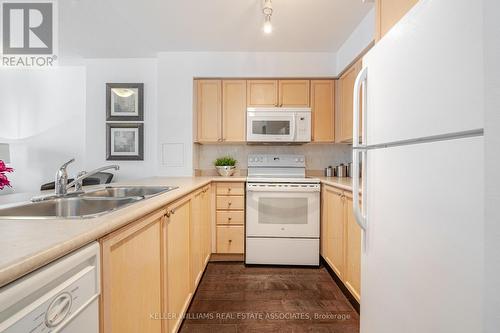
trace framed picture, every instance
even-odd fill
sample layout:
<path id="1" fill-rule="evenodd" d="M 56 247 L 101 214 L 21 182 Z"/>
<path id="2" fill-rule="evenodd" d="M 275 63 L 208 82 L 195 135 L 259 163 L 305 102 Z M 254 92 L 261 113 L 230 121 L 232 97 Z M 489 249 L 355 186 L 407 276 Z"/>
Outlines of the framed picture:
<path id="1" fill-rule="evenodd" d="M 107 137 L 107 160 L 144 160 L 144 125 L 141 123 L 133 124 L 135 123 L 108 123 L 106 127 Z"/>
<path id="2" fill-rule="evenodd" d="M 144 121 L 144 116 L 143 108 L 144 106 L 144 83 L 106 83 L 106 111 L 107 121 Z"/>

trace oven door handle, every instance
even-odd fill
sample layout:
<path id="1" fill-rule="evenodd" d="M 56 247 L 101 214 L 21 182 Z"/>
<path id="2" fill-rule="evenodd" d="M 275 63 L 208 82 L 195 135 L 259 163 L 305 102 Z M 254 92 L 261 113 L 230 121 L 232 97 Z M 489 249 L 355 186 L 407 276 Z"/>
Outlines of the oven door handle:
<path id="1" fill-rule="evenodd" d="M 318 185 L 319 186 L 307 187 L 298 188 L 294 187 L 283 187 L 269 186 L 271 187 L 263 186 L 258 186 L 254 187 L 250 186 L 247 186 L 247 192 L 274 192 L 278 193 L 282 192 L 291 193 L 311 193 L 320 192 L 320 186 Z"/>

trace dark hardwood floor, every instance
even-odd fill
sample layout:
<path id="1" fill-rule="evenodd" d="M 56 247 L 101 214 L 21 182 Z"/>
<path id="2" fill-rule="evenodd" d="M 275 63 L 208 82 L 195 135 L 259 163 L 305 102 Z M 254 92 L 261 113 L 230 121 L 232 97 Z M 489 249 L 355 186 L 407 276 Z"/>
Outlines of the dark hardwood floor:
<path id="1" fill-rule="evenodd" d="M 215 332 L 219 333 L 268 332 L 302 332 L 359 333 L 359 316 L 324 267 L 320 268 L 246 267 L 243 263 L 219 263 L 209 264 L 181 328 L 181 333 L 194 333 Z"/>

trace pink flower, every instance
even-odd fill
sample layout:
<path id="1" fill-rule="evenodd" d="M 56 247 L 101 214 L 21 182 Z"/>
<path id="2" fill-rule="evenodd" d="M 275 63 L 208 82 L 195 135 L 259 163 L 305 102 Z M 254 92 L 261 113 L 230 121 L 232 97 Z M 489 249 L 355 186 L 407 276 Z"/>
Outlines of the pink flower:
<path id="1" fill-rule="evenodd" d="M 11 187 L 11 185 L 9 181 L 6 176 L 2 173 L 0 173 L 0 190 L 3 190 L 5 186 L 10 187 Z"/>
<path id="2" fill-rule="evenodd" d="M 6 167 L 5 163 L 1 160 L 0 161 L 0 173 L 11 172 L 15 169 L 7 167 Z"/>

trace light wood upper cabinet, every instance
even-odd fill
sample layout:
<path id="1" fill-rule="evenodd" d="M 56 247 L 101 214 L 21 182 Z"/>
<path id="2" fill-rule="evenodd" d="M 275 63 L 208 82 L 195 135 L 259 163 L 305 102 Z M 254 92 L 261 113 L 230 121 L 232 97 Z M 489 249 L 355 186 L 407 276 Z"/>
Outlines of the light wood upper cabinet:
<path id="1" fill-rule="evenodd" d="M 234 142 L 246 142 L 246 115 L 247 93 L 247 84 L 245 80 L 224 80 L 222 83 L 223 98 L 222 111 L 222 119 L 223 123 L 222 130 L 222 137 L 223 141 Z"/>
<path id="2" fill-rule="evenodd" d="M 350 67 L 342 76 L 339 80 L 340 100 L 340 107 L 336 115 L 336 120 L 338 123 L 338 130 L 335 135 L 335 141 L 339 143 L 346 143 L 352 142 L 353 132 L 352 134 L 353 126 L 353 97 L 355 80 L 362 67 L 361 59 Z"/>
<path id="3" fill-rule="evenodd" d="M 219 142 L 222 138 L 222 80 L 196 80 L 196 94 L 197 116 L 197 142 Z"/>
<path id="4" fill-rule="evenodd" d="M 278 106 L 278 80 L 247 80 L 247 107 L 274 107 Z"/>
<path id="5" fill-rule="evenodd" d="M 294 80 L 247 80 L 247 107 L 309 107 L 310 89 L 310 80 Z"/>
<path id="6" fill-rule="evenodd" d="M 309 101 L 310 93 L 310 80 L 278 80 L 279 88 L 278 92 L 279 98 L 279 103 L 278 103 L 280 107 L 309 107 L 310 103 Z"/>
<path id="7" fill-rule="evenodd" d="M 376 0 L 376 25 L 375 40 L 377 41 L 381 39 L 403 16 L 419 1 L 417 0 Z"/>
<path id="8" fill-rule="evenodd" d="M 158 333 L 162 332 L 162 320 L 150 320 L 150 314 L 156 314 L 160 316 L 162 312 L 161 298 L 162 294 L 161 268 L 162 262 L 161 239 L 161 228 L 164 214 L 162 210 L 108 235 L 101 240 L 102 262 L 101 333 L 112 333 L 119 332 L 124 333 L 131 332 Z"/>
<path id="9" fill-rule="evenodd" d="M 312 122 L 312 142 L 334 142 L 335 138 L 334 136 L 335 122 L 335 80 L 312 80 L 310 85 L 311 87 L 311 98 Z"/>
<path id="10" fill-rule="evenodd" d="M 190 231 L 191 209 L 191 200 L 188 198 L 175 203 L 167 208 L 167 217 L 164 230 L 166 237 L 165 245 L 166 259 L 164 275 L 166 279 L 166 294 L 164 298 L 166 311 L 173 318 L 167 319 L 168 327 L 167 332 L 176 332 L 182 322 L 182 316 L 187 309 L 193 290 L 190 277 Z"/>
<path id="11" fill-rule="evenodd" d="M 345 210 L 346 220 L 346 234 L 345 259 L 346 263 L 345 272 L 345 285 L 359 302 L 360 298 L 361 276 L 361 229 L 356 222 L 353 212 L 353 203 L 352 196 L 350 193 L 345 196 L 346 200 Z"/>

